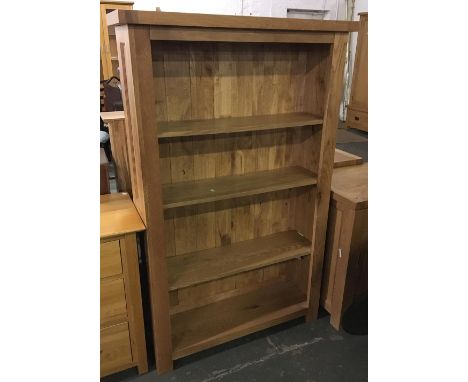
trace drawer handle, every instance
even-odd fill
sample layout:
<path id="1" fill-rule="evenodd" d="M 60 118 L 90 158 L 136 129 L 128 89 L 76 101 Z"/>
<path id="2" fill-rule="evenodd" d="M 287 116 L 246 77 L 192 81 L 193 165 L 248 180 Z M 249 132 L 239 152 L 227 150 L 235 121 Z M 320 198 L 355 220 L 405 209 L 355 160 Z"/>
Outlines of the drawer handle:
<path id="1" fill-rule="evenodd" d="M 355 116 L 355 120 L 358 121 L 359 121 L 359 117 Z"/>

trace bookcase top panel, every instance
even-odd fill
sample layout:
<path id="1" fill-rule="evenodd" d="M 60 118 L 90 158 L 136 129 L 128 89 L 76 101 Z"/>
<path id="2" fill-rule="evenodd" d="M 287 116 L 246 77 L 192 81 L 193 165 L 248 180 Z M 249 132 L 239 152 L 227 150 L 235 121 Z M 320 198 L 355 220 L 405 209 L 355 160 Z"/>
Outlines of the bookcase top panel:
<path id="1" fill-rule="evenodd" d="M 200 14 L 168 12 L 116 10 L 107 15 L 108 25 L 122 25 L 127 24 L 142 25 L 165 26 L 190 27 L 221 28 L 268 30 L 286 30 L 332 32 L 357 32 L 359 27 L 359 22 L 347 21 L 319 20 L 311 20 L 265 17 L 221 15 Z"/>

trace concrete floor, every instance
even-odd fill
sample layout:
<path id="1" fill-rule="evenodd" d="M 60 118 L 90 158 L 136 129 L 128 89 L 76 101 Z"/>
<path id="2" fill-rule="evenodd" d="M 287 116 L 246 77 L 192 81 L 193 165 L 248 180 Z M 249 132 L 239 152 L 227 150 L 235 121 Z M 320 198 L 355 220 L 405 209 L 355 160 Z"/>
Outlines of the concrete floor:
<path id="1" fill-rule="evenodd" d="M 175 362 L 173 371 L 162 376 L 156 374 L 152 350 L 152 343 L 148 343 L 150 367 L 149 373 L 139 376 L 135 368 L 103 378 L 101 382 L 164 382 L 168 381 L 201 382 L 217 381 L 226 382 L 300 381 L 305 382 L 350 382 L 367 380 L 367 360 L 368 352 L 367 335 L 352 335 L 341 330 L 336 332 L 329 324 L 329 315 L 321 310 L 319 320 L 307 323 L 302 318 L 268 329 L 184 358 Z M 367 162 L 367 134 L 355 130 L 338 128 L 337 147 L 341 149 L 363 157 Z M 147 332 L 147 340 L 151 342 L 151 334 Z"/>

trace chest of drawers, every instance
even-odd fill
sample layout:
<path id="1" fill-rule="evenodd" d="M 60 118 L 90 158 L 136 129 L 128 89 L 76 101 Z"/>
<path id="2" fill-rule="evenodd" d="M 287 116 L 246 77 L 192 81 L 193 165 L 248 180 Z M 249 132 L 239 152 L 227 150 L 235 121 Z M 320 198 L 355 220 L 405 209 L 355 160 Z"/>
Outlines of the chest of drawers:
<path id="1" fill-rule="evenodd" d="M 127 194 L 108 194 L 101 196 L 100 269 L 100 363 L 101 377 L 129 368 L 136 366 L 140 374 L 148 371 L 140 283 L 136 233 L 145 229 L 143 224 L 130 199 Z"/>

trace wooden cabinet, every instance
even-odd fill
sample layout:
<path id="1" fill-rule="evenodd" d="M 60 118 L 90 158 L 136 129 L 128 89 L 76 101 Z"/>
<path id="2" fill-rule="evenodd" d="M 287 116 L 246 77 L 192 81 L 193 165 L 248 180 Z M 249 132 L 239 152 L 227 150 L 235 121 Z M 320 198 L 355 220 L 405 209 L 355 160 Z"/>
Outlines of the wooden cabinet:
<path id="1" fill-rule="evenodd" d="M 141 297 L 136 232 L 146 229 L 127 194 L 109 194 L 101 196 L 101 228 L 100 261 L 101 267 L 100 278 L 100 305 L 101 347 L 100 351 L 101 377 L 129 368 L 137 366 L 139 373 L 144 373 L 148 370 Z"/>
<path id="2" fill-rule="evenodd" d="M 104 122 L 108 124 L 112 155 L 116 173 L 117 189 L 120 192 L 126 192 L 132 195 L 131 190 L 131 181 L 129 167 L 125 121 L 125 116 L 123 111 L 115 111 L 113 112 L 101 112 L 101 117 Z"/>
<path id="3" fill-rule="evenodd" d="M 339 329 L 342 317 L 346 310 L 353 302 L 357 298 L 367 292 L 367 264 L 368 252 L 367 248 L 368 234 L 368 198 L 367 171 L 367 163 L 362 165 L 334 169 L 332 184 L 332 197 L 329 215 L 326 246 L 324 272 L 321 299 L 321 303 L 331 315 L 331 323 L 334 328 Z"/>
<path id="4" fill-rule="evenodd" d="M 101 62 L 100 60 L 101 68 L 101 80 L 106 80 L 114 76 L 120 77 L 117 69 L 118 67 L 117 48 L 115 36 L 115 32 L 113 27 L 109 28 L 107 22 L 107 14 L 116 9 L 124 9 L 131 10 L 134 3 L 129 1 L 106 1 L 100 0 L 100 34 Z"/>
<path id="5" fill-rule="evenodd" d="M 350 100 L 347 111 L 346 126 L 358 129 L 367 132 L 368 130 L 368 12 L 360 13 L 360 23 L 357 42 L 351 90 Z"/>
<path id="6" fill-rule="evenodd" d="M 349 31 L 357 29 L 357 23 L 344 22 L 117 10 L 108 15 L 109 25 L 115 25 L 122 83 L 133 200 L 146 226 L 146 239 L 154 336 L 158 374 L 172 369 L 173 360 L 297 317 L 317 318 L 336 131 L 345 57 Z"/>

